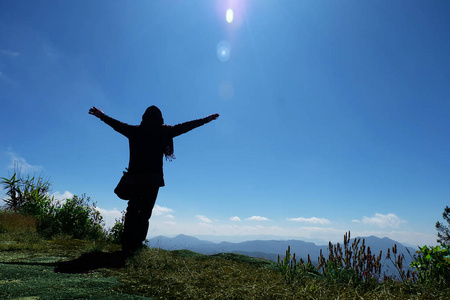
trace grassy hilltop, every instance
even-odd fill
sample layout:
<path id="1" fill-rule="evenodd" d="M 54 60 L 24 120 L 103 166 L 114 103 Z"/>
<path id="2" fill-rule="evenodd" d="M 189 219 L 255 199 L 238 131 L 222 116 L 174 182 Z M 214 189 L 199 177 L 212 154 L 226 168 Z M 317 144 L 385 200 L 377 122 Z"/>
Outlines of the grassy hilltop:
<path id="1" fill-rule="evenodd" d="M 44 240 L 32 232 L 17 234 L 3 232 L 0 236 L 0 298 L 11 299 L 26 297 L 30 299 L 72 299 L 76 298 L 107 299 L 333 299 L 449 299 L 450 289 L 395 281 L 376 282 L 370 280 L 363 282 L 332 280 L 319 276 L 294 276 L 290 279 L 281 270 L 281 265 L 277 263 L 236 254 L 220 254 L 208 256 L 185 250 L 170 251 L 148 248 L 128 260 L 125 267 L 117 269 L 100 269 L 83 274 L 64 274 L 52 272 L 57 262 L 72 259 L 84 252 L 117 250 L 119 246 L 106 242 L 102 242 L 62 239 Z"/>
<path id="2" fill-rule="evenodd" d="M 168 251 L 156 248 L 144 248 L 135 256 L 116 264 L 109 264 L 111 258 L 117 258 L 123 224 L 123 220 L 118 220 L 111 230 L 105 230 L 102 224 L 102 217 L 88 197 L 77 196 L 60 203 L 49 196 L 49 182 L 33 177 L 19 178 L 15 174 L 10 178 L 1 178 L 7 192 L 6 209 L 0 209 L 0 299 L 214 299 L 450 299 L 450 229 L 445 225 L 438 223 L 437 228 L 441 234 L 441 246 L 432 247 L 422 246 L 411 262 L 412 271 L 405 264 L 405 257 L 399 253 L 396 245 L 379 253 L 373 253 L 363 238 L 350 240 L 350 232 L 344 236 L 343 244 L 330 244 L 326 254 L 321 252 L 316 265 L 311 261 L 317 258 L 308 256 L 307 262 L 300 259 L 288 248 L 285 254 L 281 253 L 277 262 L 253 258 L 243 255 L 225 253 L 213 255 L 203 255 L 186 250 Z M 82 257 L 90 258 L 95 268 L 79 269 L 77 274 L 55 273 L 54 269 L 62 262 L 71 262 L 75 267 Z M 399 276 L 391 277 L 382 274 L 381 266 L 384 260 L 390 262 Z M 443 217 L 450 223 L 450 208 L 446 207 Z M 95 258 L 107 258 L 108 265 L 100 264 Z"/>

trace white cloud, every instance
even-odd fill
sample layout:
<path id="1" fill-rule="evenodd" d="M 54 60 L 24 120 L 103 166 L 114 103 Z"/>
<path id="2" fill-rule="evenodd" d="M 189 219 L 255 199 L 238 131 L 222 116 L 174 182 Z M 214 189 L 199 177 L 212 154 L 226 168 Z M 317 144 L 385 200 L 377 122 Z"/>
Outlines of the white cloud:
<path id="1" fill-rule="evenodd" d="M 121 218 L 122 214 L 122 212 L 115 208 L 111 210 L 104 209 L 99 207 L 96 207 L 97 210 L 101 213 L 103 217 L 110 217 Z"/>
<path id="2" fill-rule="evenodd" d="M 30 164 L 22 157 L 10 150 L 8 150 L 6 154 L 10 157 L 10 162 L 7 168 L 11 170 L 14 170 L 18 172 L 23 172 L 27 174 L 44 170 L 42 166 L 32 165 Z"/>
<path id="3" fill-rule="evenodd" d="M 234 242 L 257 239 L 277 239 L 281 240 L 294 239 L 313 242 L 319 245 L 327 245 L 330 240 L 333 243 L 342 242 L 345 233 L 351 230 L 351 237 L 361 237 L 376 236 L 380 238 L 387 237 L 402 243 L 406 242 L 412 245 L 436 245 L 436 235 L 431 229 L 431 233 L 408 231 L 396 231 L 383 229 L 377 230 L 362 230 L 361 223 L 350 223 L 341 227 L 332 227 L 306 226 L 296 227 L 264 226 L 257 223 L 254 225 L 243 225 L 250 223 L 240 222 L 233 223 L 216 221 L 212 223 L 185 221 L 174 222 L 170 220 L 158 218 L 150 219 L 149 238 L 159 235 L 171 236 L 175 236 L 179 234 L 184 234 L 192 236 L 214 236 L 221 241 L 225 240 Z"/>
<path id="4" fill-rule="evenodd" d="M 348 231 L 336 228 L 328 227 L 298 227 L 293 230 L 291 235 L 299 238 L 297 239 L 313 240 L 319 243 L 317 244 L 326 244 L 330 241 L 334 243 L 337 242 L 341 242 L 345 233 Z"/>
<path id="5" fill-rule="evenodd" d="M 231 217 L 230 220 L 234 222 L 239 222 L 242 220 L 237 216 L 233 216 L 235 217 Z"/>
<path id="6" fill-rule="evenodd" d="M 58 201 L 62 201 L 68 199 L 72 199 L 72 198 L 74 195 L 68 191 L 66 191 L 62 194 L 58 191 L 52 194 L 49 196 L 54 197 L 54 199 Z"/>
<path id="7" fill-rule="evenodd" d="M 253 217 L 246 218 L 246 220 L 251 221 L 268 221 L 269 219 L 265 217 L 257 216 L 251 216 Z"/>
<path id="8" fill-rule="evenodd" d="M 105 209 L 98 207 L 95 208 L 100 212 L 100 213 L 103 217 L 103 219 L 105 223 L 105 227 L 108 228 L 110 228 L 115 225 L 116 219 L 121 219 L 122 217 L 122 212 L 118 210 L 115 208 L 111 210 Z"/>
<path id="9" fill-rule="evenodd" d="M 384 228 L 388 227 L 397 228 L 401 225 L 406 223 L 408 222 L 404 220 L 392 213 L 389 213 L 385 215 L 378 213 L 374 213 L 376 214 L 372 217 L 368 217 L 364 216 L 362 220 L 363 224 L 375 225 Z"/>
<path id="10" fill-rule="evenodd" d="M 1 50 L 0 53 L 2 53 L 4 55 L 12 57 L 16 57 L 20 55 L 20 53 L 15 51 Z"/>
<path id="11" fill-rule="evenodd" d="M 152 212 L 152 215 L 157 216 L 166 215 L 166 216 L 173 212 L 175 211 L 167 207 L 162 207 L 156 204 Z M 170 216 L 174 217 L 171 215 L 170 215 Z"/>
<path id="12" fill-rule="evenodd" d="M 212 223 L 212 220 L 211 220 L 205 216 L 201 215 L 196 215 L 195 217 L 201 221 L 201 222 L 206 223 Z"/>
<path id="13" fill-rule="evenodd" d="M 301 222 L 315 224 L 330 224 L 330 222 L 328 219 L 322 218 L 313 217 L 309 218 L 299 217 L 297 218 L 287 218 L 288 221 Z"/>

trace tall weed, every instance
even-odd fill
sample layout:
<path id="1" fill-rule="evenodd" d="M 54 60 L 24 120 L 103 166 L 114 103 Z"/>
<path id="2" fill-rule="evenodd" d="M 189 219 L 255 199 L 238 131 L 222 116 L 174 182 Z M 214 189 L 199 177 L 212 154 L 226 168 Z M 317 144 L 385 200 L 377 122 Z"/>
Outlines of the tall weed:
<path id="1" fill-rule="evenodd" d="M 298 263 L 295 254 L 291 255 L 289 246 L 284 259 L 280 260 L 278 256 L 278 264 L 280 273 L 285 277 L 286 281 L 290 282 L 297 277 L 312 277 L 321 278 L 331 282 L 340 283 L 347 283 L 357 285 L 362 283 L 366 284 L 383 280 L 393 279 L 381 273 L 382 269 L 382 250 L 377 254 L 372 253 L 371 248 L 365 244 L 365 239 L 357 238 L 350 244 L 350 232 L 344 234 L 344 241 L 342 246 L 339 242 L 334 246 L 330 241 L 328 249 L 328 257 L 325 256 L 321 250 L 318 258 L 317 269 L 311 262 L 309 254 L 307 264 L 301 258 Z M 403 255 L 397 254 L 397 246 L 392 247 L 393 260 L 391 254 L 391 249 L 388 249 L 386 258 L 392 262 L 397 271 L 402 282 L 415 282 L 416 278 L 416 274 L 410 270 L 406 271 L 403 263 L 405 259 Z"/>

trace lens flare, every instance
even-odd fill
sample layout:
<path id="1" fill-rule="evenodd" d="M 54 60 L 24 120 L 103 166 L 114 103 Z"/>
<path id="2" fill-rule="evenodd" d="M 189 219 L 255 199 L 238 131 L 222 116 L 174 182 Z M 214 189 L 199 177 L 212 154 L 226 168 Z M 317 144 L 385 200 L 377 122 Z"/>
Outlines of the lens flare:
<path id="1" fill-rule="evenodd" d="M 234 14 L 233 10 L 232 9 L 228 9 L 226 12 L 226 20 L 228 23 L 232 23 L 233 22 Z"/>
<path id="2" fill-rule="evenodd" d="M 217 56 L 219 60 L 223 62 L 228 61 L 230 57 L 231 51 L 229 43 L 225 41 L 222 41 L 218 43 L 217 48 Z"/>

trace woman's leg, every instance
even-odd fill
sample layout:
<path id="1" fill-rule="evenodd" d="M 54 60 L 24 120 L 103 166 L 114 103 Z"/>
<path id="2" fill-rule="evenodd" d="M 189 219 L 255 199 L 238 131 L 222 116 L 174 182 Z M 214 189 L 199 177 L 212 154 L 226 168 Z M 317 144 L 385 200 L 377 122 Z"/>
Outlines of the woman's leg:
<path id="1" fill-rule="evenodd" d="M 129 200 L 127 210 L 125 217 L 124 230 L 122 237 L 122 250 L 133 252 L 143 245 L 141 244 L 145 239 L 148 231 L 149 221 L 153 208 L 154 207 L 159 189 L 159 187 L 151 187 L 141 191 L 141 192 Z"/>
<path id="2" fill-rule="evenodd" d="M 140 241 L 141 244 L 146 239 L 148 231 L 149 225 L 149 220 L 152 214 L 153 209 L 158 195 L 159 187 L 153 187 L 146 190 L 145 194 L 143 195 L 140 207 L 140 213 L 138 219 L 138 224 L 139 222 L 137 233 L 137 237 Z"/>

